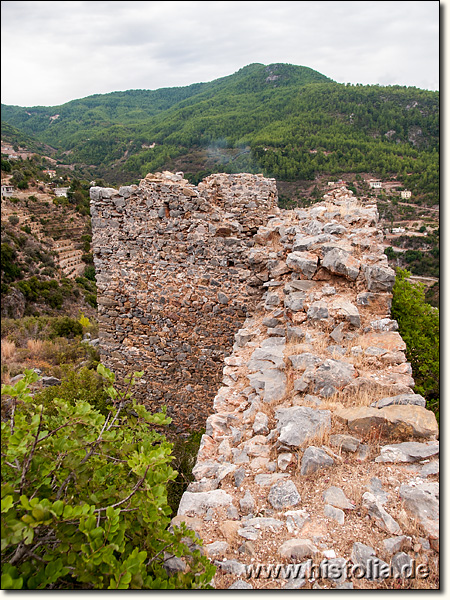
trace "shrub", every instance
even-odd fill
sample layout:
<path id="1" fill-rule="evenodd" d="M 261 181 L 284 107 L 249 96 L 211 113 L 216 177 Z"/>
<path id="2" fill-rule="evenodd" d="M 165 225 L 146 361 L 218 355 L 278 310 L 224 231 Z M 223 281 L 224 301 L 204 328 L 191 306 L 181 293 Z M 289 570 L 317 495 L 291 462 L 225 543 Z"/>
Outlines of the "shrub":
<path id="1" fill-rule="evenodd" d="M 208 588 L 214 569 L 195 544 L 195 534 L 184 526 L 168 528 L 170 508 L 167 503 L 166 485 L 177 476 L 171 465 L 171 444 L 152 427 L 170 423 L 164 413 L 151 414 L 131 398 L 130 387 L 134 381 L 129 377 L 127 391 L 122 394 L 114 387 L 114 375 L 100 364 L 98 370 L 105 378 L 105 389 L 112 403 L 110 411 L 106 417 L 82 399 L 73 404 L 61 399 L 53 399 L 55 410 L 49 411 L 31 397 L 28 386 L 37 376 L 30 371 L 14 386 L 2 386 L 2 395 L 10 397 L 10 413 L 7 421 L 2 419 L 2 589 L 179 589 Z M 165 561 L 174 556 L 182 558 L 187 569 L 173 573 L 165 570 Z"/>
<path id="2" fill-rule="evenodd" d="M 48 336 L 52 339 L 56 337 L 71 338 L 83 335 L 83 328 L 81 324 L 77 320 L 67 316 L 63 316 L 54 319 L 51 324 L 51 332 Z"/>
<path id="3" fill-rule="evenodd" d="M 393 318 L 397 320 L 399 327 L 399 331 L 407 347 L 406 355 L 411 364 L 416 385 L 416 391 L 427 398 L 429 407 L 438 414 L 439 406 L 439 311 L 425 302 L 425 286 L 419 283 L 413 284 L 408 279 L 410 274 L 407 270 L 397 269 L 393 294 L 391 314 Z"/>
<path id="4" fill-rule="evenodd" d="M 46 302 L 51 308 L 59 309 L 63 306 L 64 297 L 68 295 L 68 290 L 62 286 L 60 287 L 57 280 L 51 280 L 47 281 L 39 280 L 34 276 L 26 280 L 18 282 L 17 286 L 22 292 L 28 302 Z"/>
<path id="5" fill-rule="evenodd" d="M 98 304 L 97 302 L 97 298 L 95 294 L 86 294 L 85 297 L 85 301 L 93 308 L 97 308 Z"/>
<path id="6" fill-rule="evenodd" d="M 388 260 L 395 260 L 397 256 L 395 251 L 393 249 L 391 245 L 384 250 L 384 254 L 387 256 Z"/>
<path id="7" fill-rule="evenodd" d="M 10 222 L 13 226 L 18 224 L 19 222 L 19 217 L 16 215 L 12 215 L 8 217 L 9 222 Z"/>
<path id="8" fill-rule="evenodd" d="M 21 277 L 21 270 L 16 263 L 17 255 L 16 251 L 7 243 L 1 243 L 1 271 L 3 275 L 3 280 L 5 284 L 10 283 Z"/>
<path id="9" fill-rule="evenodd" d="M 177 477 L 169 482 L 168 487 L 168 502 L 172 510 L 172 514 L 175 515 L 184 492 L 189 484 L 195 478 L 192 474 L 192 470 L 195 464 L 202 436 L 205 431 L 192 432 L 187 439 L 181 438 L 175 438 L 173 447 L 174 465 L 177 471 Z"/>
<path id="10" fill-rule="evenodd" d="M 36 403 L 42 403 L 46 407 L 53 407 L 55 399 L 62 398 L 67 402 L 74 406 L 78 401 L 88 402 L 94 409 L 105 415 L 108 414 L 109 397 L 105 390 L 101 376 L 96 372 L 86 367 L 76 370 L 67 365 L 61 365 L 61 384 L 58 386 L 51 386 L 36 394 L 35 399 Z"/>
<path id="11" fill-rule="evenodd" d="M 96 281 L 95 276 L 95 267 L 92 265 L 87 265 L 84 271 L 84 277 L 94 282 Z"/>

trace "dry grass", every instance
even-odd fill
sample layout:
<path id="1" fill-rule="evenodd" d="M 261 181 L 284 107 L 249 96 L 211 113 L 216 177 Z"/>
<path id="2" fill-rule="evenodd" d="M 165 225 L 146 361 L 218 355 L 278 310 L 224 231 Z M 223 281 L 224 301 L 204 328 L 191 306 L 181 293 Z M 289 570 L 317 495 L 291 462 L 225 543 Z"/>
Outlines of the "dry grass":
<path id="1" fill-rule="evenodd" d="M 45 343 L 40 340 L 33 339 L 29 339 L 27 342 L 27 348 L 29 352 L 31 358 L 37 358 L 41 356 L 44 345 L 44 344 Z"/>
<path id="2" fill-rule="evenodd" d="M 342 391 L 341 391 L 336 394 L 330 399 L 330 403 L 336 407 L 343 407 L 347 408 L 354 407 L 365 407 L 370 406 L 370 404 L 378 399 L 374 394 L 366 389 L 361 389 L 351 395 Z"/>
<path id="3" fill-rule="evenodd" d="M 327 348 L 334 343 L 332 339 L 330 339 L 328 332 L 324 333 L 321 333 L 314 338 L 312 343 L 313 345 L 314 352 L 319 355 L 323 356 L 327 354 Z"/>
<path id="4" fill-rule="evenodd" d="M 16 345 L 13 341 L 3 340 L 1 342 L 1 359 L 2 363 L 6 362 L 7 361 L 12 361 L 16 353 Z"/>

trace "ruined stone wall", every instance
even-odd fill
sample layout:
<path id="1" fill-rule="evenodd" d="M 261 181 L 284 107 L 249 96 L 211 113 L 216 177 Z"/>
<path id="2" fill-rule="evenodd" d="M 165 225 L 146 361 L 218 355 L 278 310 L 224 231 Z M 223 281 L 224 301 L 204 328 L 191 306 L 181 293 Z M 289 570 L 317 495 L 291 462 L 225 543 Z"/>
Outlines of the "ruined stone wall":
<path id="1" fill-rule="evenodd" d="M 176 431 L 204 427 L 222 374 L 223 359 L 232 347 L 235 333 L 254 308 L 261 295 L 261 285 L 268 277 L 266 262 L 262 263 L 255 249 L 254 237 L 259 227 L 266 224 L 270 216 L 279 214 L 275 181 L 256 175 L 212 175 L 195 187 L 178 175 L 165 173 L 148 176 L 137 185 L 116 189 L 91 187 L 91 206 L 94 260 L 97 280 L 102 361 L 120 376 L 131 371 L 145 371 L 136 395 L 156 410 L 166 403 Z"/>
<path id="2" fill-rule="evenodd" d="M 144 369 L 143 395 L 168 404 L 181 432 L 191 413 L 193 423 L 206 425 L 193 473 L 194 479 L 183 495 L 173 524 L 184 522 L 201 536 L 207 556 L 218 566 L 213 585 L 218 589 L 395 588 L 402 569 L 421 564 L 430 569 L 430 579 L 411 586 L 437 588 L 439 540 L 439 457 L 438 425 L 424 398 L 413 391 L 414 381 L 396 321 L 391 318 L 390 309 L 395 273 L 388 267 L 376 206 L 359 202 L 346 187 L 333 189 L 309 209 L 277 210 L 275 182 L 254 175 L 213 175 L 196 187 L 170 174 L 143 179 L 139 187 L 91 190 L 95 257 L 99 294 L 102 359 L 115 370 Z M 271 564 L 283 566 L 276 577 L 267 576 Z M 386 581 L 373 576 L 375 568 L 388 574 Z M 347 578 L 353 566 L 360 575 L 358 579 Z M 310 575 L 311 562 L 322 571 Z"/>

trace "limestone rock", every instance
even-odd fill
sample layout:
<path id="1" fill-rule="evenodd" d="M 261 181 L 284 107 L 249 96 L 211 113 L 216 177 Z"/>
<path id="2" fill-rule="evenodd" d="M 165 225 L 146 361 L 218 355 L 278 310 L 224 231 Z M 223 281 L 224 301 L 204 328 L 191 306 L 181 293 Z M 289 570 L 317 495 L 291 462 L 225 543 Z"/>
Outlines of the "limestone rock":
<path id="1" fill-rule="evenodd" d="M 295 292 L 286 296 L 284 300 L 284 304 L 285 308 L 293 312 L 298 312 L 303 310 L 305 298 L 305 294 L 301 292 Z"/>
<path id="2" fill-rule="evenodd" d="M 411 545 L 411 539 L 404 535 L 400 536 L 396 536 L 383 540 L 383 546 L 387 554 L 392 555 L 398 552 L 404 548 Z"/>
<path id="3" fill-rule="evenodd" d="M 285 471 L 289 465 L 292 461 L 293 457 L 293 453 L 282 453 L 278 456 L 277 461 L 278 468 L 282 471 Z"/>
<path id="4" fill-rule="evenodd" d="M 393 577 L 400 578 L 404 578 L 411 577 L 414 568 L 413 563 L 413 559 L 409 555 L 404 552 L 398 552 L 392 557 L 391 561 L 391 565 L 393 572 Z"/>
<path id="5" fill-rule="evenodd" d="M 343 276 L 352 281 L 356 280 L 359 274 L 360 268 L 360 263 L 345 250 L 341 248 L 336 247 L 327 252 L 322 262 L 322 266 L 332 273 Z"/>
<path id="6" fill-rule="evenodd" d="M 269 433 L 268 424 L 268 418 L 267 414 L 262 412 L 258 412 L 255 416 L 255 419 L 253 425 L 253 430 L 255 434 L 265 433 Z"/>
<path id="7" fill-rule="evenodd" d="M 323 319 L 327 319 L 329 315 L 328 307 L 325 301 L 321 300 L 312 303 L 309 308 L 307 312 L 307 318 L 313 321 L 318 321 Z"/>
<path id="8" fill-rule="evenodd" d="M 173 556 L 167 553 L 164 553 L 165 559 L 163 563 L 163 567 L 169 577 L 179 572 L 183 573 L 187 571 L 187 565 L 185 561 L 179 557 Z"/>
<path id="9" fill-rule="evenodd" d="M 254 336 L 255 334 L 252 332 L 245 329 L 240 329 L 235 335 L 235 342 L 238 347 L 242 347 L 246 345 Z"/>
<path id="10" fill-rule="evenodd" d="M 273 485 L 269 491 L 268 498 L 269 503 L 277 510 L 294 506 L 298 504 L 301 500 L 300 495 L 293 481 L 289 480 L 285 481 L 281 481 Z"/>
<path id="11" fill-rule="evenodd" d="M 310 515 L 306 510 L 302 509 L 285 511 L 287 529 L 291 533 L 295 532 L 296 530 L 300 531 L 303 527 L 310 519 Z"/>
<path id="12" fill-rule="evenodd" d="M 305 451 L 302 458 L 301 467 L 301 475 L 308 475 L 322 468 L 330 467 L 334 465 L 334 461 L 325 451 L 318 447 L 310 446 Z"/>
<path id="13" fill-rule="evenodd" d="M 366 433 L 373 428 L 379 428 L 388 433 L 394 433 L 406 439 L 416 436 L 427 439 L 435 439 L 439 431 L 435 415 L 430 411 L 420 406 L 414 405 L 393 405 L 379 409 L 371 407 L 361 407 L 338 409 L 335 413 L 338 418 L 348 424 L 349 429 L 357 433 Z"/>
<path id="14" fill-rule="evenodd" d="M 370 406 L 378 408 L 382 408 L 386 406 L 395 405 L 416 405 L 424 407 L 426 406 L 426 401 L 424 397 L 419 394 L 401 394 L 396 396 L 384 398 L 374 402 Z"/>
<path id="15" fill-rule="evenodd" d="M 329 397 L 344 387 L 352 381 L 357 374 L 353 365 L 344 361 L 332 359 L 326 359 L 321 365 L 316 368 L 312 378 L 315 385 L 314 392 L 317 393 L 323 397 Z"/>
<path id="16" fill-rule="evenodd" d="M 293 342 L 297 342 L 301 341 L 304 337 L 305 335 L 303 331 L 300 327 L 292 326 L 288 325 L 286 331 L 286 336 L 289 341 Z"/>
<path id="17" fill-rule="evenodd" d="M 360 440 L 352 436 L 343 434 L 336 434 L 330 436 L 330 446 L 339 448 L 342 450 L 348 452 L 356 452 L 360 444 Z"/>
<path id="18" fill-rule="evenodd" d="M 199 481 L 194 481 L 189 483 L 186 489 L 189 492 L 197 493 L 200 492 L 207 492 L 218 488 L 220 482 L 217 478 L 211 479 L 205 478 Z"/>
<path id="19" fill-rule="evenodd" d="M 214 508 L 230 506 L 232 503 L 232 497 L 223 490 L 218 489 L 207 492 L 194 493 L 186 492 L 183 495 L 178 510 L 178 515 L 186 515 L 191 516 L 204 514 L 209 508 Z"/>
<path id="20" fill-rule="evenodd" d="M 398 331 L 398 325 L 397 321 L 387 318 L 371 321 L 370 325 L 374 330 L 385 331 Z"/>
<path id="21" fill-rule="evenodd" d="M 230 560 L 220 561 L 217 560 L 213 562 L 224 572 L 239 576 L 245 575 L 246 570 L 245 569 L 245 565 L 234 559 Z"/>
<path id="22" fill-rule="evenodd" d="M 329 234 L 320 234 L 318 235 L 298 235 L 295 239 L 292 248 L 294 252 L 298 252 L 302 253 L 307 251 L 315 245 L 322 244 L 331 240 L 332 236 Z"/>
<path id="23" fill-rule="evenodd" d="M 338 315 L 342 315 L 349 323 L 355 327 L 359 328 L 361 324 L 360 315 L 358 310 L 355 305 L 350 302 L 342 299 L 338 299 L 333 302 L 332 306 L 332 310 L 335 311 Z"/>
<path id="24" fill-rule="evenodd" d="M 275 328 L 281 325 L 282 323 L 280 320 L 273 317 L 267 317 L 263 319 L 262 323 L 265 327 L 270 328 Z"/>
<path id="25" fill-rule="evenodd" d="M 375 556 L 375 550 L 371 547 L 363 543 L 355 542 L 352 548 L 351 559 L 354 565 L 356 564 L 366 566 L 368 561 L 371 557 Z"/>
<path id="26" fill-rule="evenodd" d="M 239 467 L 234 473 L 234 479 L 236 488 L 240 488 L 246 476 L 246 473 L 244 468 L 243 467 Z"/>
<path id="27" fill-rule="evenodd" d="M 269 403 L 280 400 L 285 396 L 287 380 L 286 375 L 284 372 L 277 369 L 267 369 L 265 370 L 253 375 L 249 375 L 250 384 L 257 391 L 262 393 L 263 401 Z"/>
<path id="28" fill-rule="evenodd" d="M 302 273 L 306 279 L 311 279 L 315 273 L 317 268 L 318 262 L 318 257 L 308 252 L 303 252 L 295 251 L 287 255 L 286 263 L 293 271 Z"/>
<path id="29" fill-rule="evenodd" d="M 363 265 L 362 269 L 367 285 L 368 291 L 385 292 L 391 292 L 395 281 L 395 271 L 389 267 L 374 265 Z"/>
<path id="30" fill-rule="evenodd" d="M 420 470 L 420 476 L 424 478 L 428 477 L 432 475 L 438 475 L 440 470 L 439 460 L 433 460 L 423 465 Z"/>
<path id="31" fill-rule="evenodd" d="M 401 534 L 400 526 L 387 512 L 382 506 L 375 496 L 369 492 L 363 494 L 363 507 L 367 509 L 368 513 L 373 519 L 377 526 L 381 529 L 391 534 Z"/>
<path id="32" fill-rule="evenodd" d="M 439 454 L 439 443 L 402 442 L 404 443 L 387 445 L 380 448 L 380 456 L 375 458 L 375 462 L 387 462 L 392 463 L 403 462 L 410 463 L 429 458 Z"/>
<path id="33" fill-rule="evenodd" d="M 276 427 L 280 433 L 278 441 L 289 446 L 299 446 L 310 439 L 330 429 L 331 423 L 331 413 L 327 410 L 319 410 L 308 407 L 298 406 L 299 407 L 283 408 L 276 411 L 275 416 L 277 423 Z"/>
<path id="34" fill-rule="evenodd" d="M 326 504 L 324 508 L 324 514 L 325 516 L 333 519 L 343 526 L 345 518 L 344 512 L 341 509 L 337 508 L 329 504 Z"/>
<path id="35" fill-rule="evenodd" d="M 382 505 L 386 504 L 389 498 L 388 493 L 384 491 L 381 480 L 376 477 L 372 477 L 367 487 L 368 491 L 375 496 L 378 502 Z"/>
<path id="36" fill-rule="evenodd" d="M 294 369 L 298 370 L 302 370 L 314 368 L 315 366 L 320 365 L 323 361 L 323 359 L 311 353 L 306 352 L 301 354 L 288 356 L 291 363 Z"/>
<path id="37" fill-rule="evenodd" d="M 284 365 L 283 352 L 283 348 L 275 346 L 271 348 L 258 348 L 253 352 L 249 362 L 247 363 L 247 367 L 250 372 L 255 371 L 260 371 L 268 369 L 281 369 Z"/>
<path id="38" fill-rule="evenodd" d="M 399 493 L 408 512 L 409 512 L 421 522 L 425 523 L 429 520 L 437 520 L 439 517 L 439 483 L 430 484 L 426 483 L 421 484 L 411 485 L 404 484 L 400 486 Z"/>
<path id="39" fill-rule="evenodd" d="M 244 580 L 240 579 L 237 579 L 234 583 L 230 585 L 227 589 L 232 590 L 241 590 L 254 589 L 252 585 L 248 582 Z"/>
<path id="40" fill-rule="evenodd" d="M 369 346 L 382 348 L 390 352 L 404 351 L 406 349 L 406 345 L 398 332 L 394 331 L 388 331 L 386 332 L 372 332 L 366 333 L 363 337 L 365 347 Z"/>
<path id="41" fill-rule="evenodd" d="M 340 488 L 336 486 L 330 486 L 323 494 L 323 498 L 325 502 L 331 505 L 336 508 L 343 509 L 354 509 L 355 505 L 351 503 L 345 495 L 344 491 Z"/>
<path id="42" fill-rule="evenodd" d="M 344 340 L 344 335 L 343 331 L 346 326 L 345 322 L 340 322 L 334 329 L 330 335 L 330 336 L 335 342 L 339 344 L 340 343 Z"/>
<path id="43" fill-rule="evenodd" d="M 294 538 L 289 540 L 288 540 L 281 545 L 278 551 L 281 557 L 294 561 L 300 561 L 305 558 L 313 556 L 319 550 L 310 539 L 302 539 Z"/>
<path id="44" fill-rule="evenodd" d="M 240 506 L 243 513 L 246 514 L 253 512 L 253 511 L 255 507 L 255 502 L 253 497 L 249 490 L 246 490 L 244 496 L 240 501 Z"/>
<path id="45" fill-rule="evenodd" d="M 275 473 L 271 474 L 257 474 L 254 479 L 256 484 L 262 487 L 267 487 L 273 485 L 281 479 L 285 479 L 289 477 L 289 474 L 285 473 Z"/>
<path id="46" fill-rule="evenodd" d="M 282 275 L 291 271 L 291 268 L 283 261 L 278 261 L 272 266 L 273 265 L 268 265 L 270 269 L 270 277 L 274 279 L 276 279 Z"/>
<path id="47" fill-rule="evenodd" d="M 253 541 L 258 540 L 261 536 L 261 532 L 256 529 L 255 528 L 250 526 L 245 526 L 247 527 L 242 527 L 238 530 L 237 534 L 243 537 L 248 540 Z"/>
<path id="48" fill-rule="evenodd" d="M 211 558 L 219 556 L 223 556 L 227 551 L 229 547 L 229 543 L 222 541 L 216 541 L 205 546 L 206 555 Z"/>

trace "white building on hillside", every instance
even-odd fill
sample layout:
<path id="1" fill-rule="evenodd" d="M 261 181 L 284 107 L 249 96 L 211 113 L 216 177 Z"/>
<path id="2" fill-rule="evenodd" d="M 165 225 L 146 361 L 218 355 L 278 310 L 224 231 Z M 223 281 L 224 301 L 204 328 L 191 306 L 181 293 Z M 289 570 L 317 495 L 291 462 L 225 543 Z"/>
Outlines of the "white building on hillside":
<path id="1" fill-rule="evenodd" d="M 8 198 L 13 196 L 14 194 L 15 189 L 14 186 L 10 185 L 2 184 L 1 187 L 1 197 L 3 197 Z"/>
<path id="2" fill-rule="evenodd" d="M 56 196 L 59 197 L 67 197 L 67 194 L 70 188 L 68 187 L 61 187 L 59 188 L 55 188 L 54 191 Z"/>
<path id="3" fill-rule="evenodd" d="M 382 187 L 382 181 L 372 179 L 368 181 L 370 188 L 375 189 L 381 189 Z"/>

